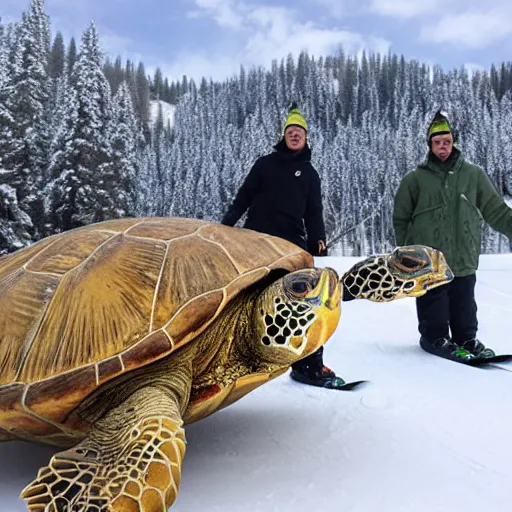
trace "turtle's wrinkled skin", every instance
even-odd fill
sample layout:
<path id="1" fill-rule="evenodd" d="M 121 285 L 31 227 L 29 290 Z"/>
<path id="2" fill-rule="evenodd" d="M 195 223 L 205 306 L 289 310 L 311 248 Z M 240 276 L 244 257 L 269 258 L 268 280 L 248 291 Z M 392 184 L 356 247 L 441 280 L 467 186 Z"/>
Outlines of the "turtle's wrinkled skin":
<path id="1" fill-rule="evenodd" d="M 440 252 L 419 246 L 396 249 L 391 255 L 373 256 L 356 265 L 340 279 L 334 270 L 314 268 L 312 255 L 284 240 L 251 231 L 191 219 L 151 218 L 107 221 L 51 237 L 0 259 L 0 440 L 30 440 L 64 447 L 21 493 L 32 512 L 165 512 L 177 497 L 185 446 L 184 424 L 202 419 L 286 371 L 292 363 L 315 351 L 329 339 L 338 325 L 343 287 L 353 296 L 380 302 L 421 295 L 453 278 Z"/>

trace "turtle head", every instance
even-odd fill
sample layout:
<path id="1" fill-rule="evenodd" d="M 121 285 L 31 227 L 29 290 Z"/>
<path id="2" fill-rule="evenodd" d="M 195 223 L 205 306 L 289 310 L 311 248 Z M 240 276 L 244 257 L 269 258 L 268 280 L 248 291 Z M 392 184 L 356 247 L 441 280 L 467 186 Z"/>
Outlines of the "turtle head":
<path id="1" fill-rule="evenodd" d="M 393 275 L 398 279 L 401 279 L 407 283 L 405 286 L 401 296 L 406 297 L 418 297 L 424 295 L 429 290 L 443 285 L 453 280 L 454 275 L 447 263 L 442 251 L 427 246 L 419 245 L 411 245 L 413 246 L 398 247 L 392 252 L 389 258 L 389 266 Z"/>
<path id="2" fill-rule="evenodd" d="M 259 295 L 254 311 L 255 319 L 257 352 L 263 361 L 285 365 L 289 365 L 315 351 L 327 341 L 336 329 L 340 315 L 341 290 L 339 277 L 333 269 L 306 268 L 287 274 L 270 285 Z"/>
<path id="3" fill-rule="evenodd" d="M 392 253 L 372 256 L 354 265 L 342 278 L 345 290 L 354 298 L 362 298 L 377 302 L 387 302 L 402 298 L 423 296 L 428 290 L 450 282 L 454 276 L 441 251 L 422 245 L 413 245 L 409 246 L 397 247 Z"/>

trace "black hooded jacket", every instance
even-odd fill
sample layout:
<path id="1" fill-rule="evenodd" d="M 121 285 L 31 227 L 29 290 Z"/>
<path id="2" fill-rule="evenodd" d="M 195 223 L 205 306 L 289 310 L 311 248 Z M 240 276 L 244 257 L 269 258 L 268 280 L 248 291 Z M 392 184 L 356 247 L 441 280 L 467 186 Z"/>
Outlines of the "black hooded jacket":
<path id="1" fill-rule="evenodd" d="M 320 180 L 319 175 L 311 163 L 311 149 L 306 145 L 299 153 L 290 151 L 282 139 L 275 147 L 275 152 L 257 159 L 221 222 L 226 225 L 234 226 L 247 209 L 249 214 L 243 227 L 283 238 L 307 250 L 313 254 L 317 253 L 318 241 L 325 240 L 325 229 L 323 217 Z"/>

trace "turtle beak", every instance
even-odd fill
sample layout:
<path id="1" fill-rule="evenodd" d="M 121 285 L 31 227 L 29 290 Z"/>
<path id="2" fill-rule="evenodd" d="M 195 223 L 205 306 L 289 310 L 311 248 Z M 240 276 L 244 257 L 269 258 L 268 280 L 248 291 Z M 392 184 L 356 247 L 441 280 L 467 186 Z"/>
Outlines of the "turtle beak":
<path id="1" fill-rule="evenodd" d="M 304 355 L 312 353 L 329 340 L 335 331 L 339 321 L 341 310 L 341 301 L 342 289 L 338 275 L 334 269 L 328 268 L 316 269 L 318 278 L 315 288 L 305 298 L 316 310 L 317 318 L 309 327 L 307 333 L 307 346 L 303 353 Z"/>
<path id="2" fill-rule="evenodd" d="M 331 268 L 324 268 L 321 275 L 317 286 L 311 295 L 316 295 L 321 303 L 325 305 L 328 309 L 333 310 L 337 308 L 340 302 L 341 296 L 341 289 L 339 277 L 335 270 Z"/>
<path id="3" fill-rule="evenodd" d="M 452 271 L 448 265 L 444 256 L 442 252 L 432 248 L 431 258 L 432 262 L 432 270 L 433 270 L 431 279 L 425 281 L 423 286 L 425 290 L 429 290 L 445 284 L 452 281 L 454 277 L 454 275 Z"/>

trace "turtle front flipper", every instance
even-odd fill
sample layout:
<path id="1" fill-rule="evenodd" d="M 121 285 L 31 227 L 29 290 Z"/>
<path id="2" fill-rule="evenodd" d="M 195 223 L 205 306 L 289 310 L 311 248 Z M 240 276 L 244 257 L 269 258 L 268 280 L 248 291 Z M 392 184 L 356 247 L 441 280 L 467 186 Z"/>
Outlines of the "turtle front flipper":
<path id="1" fill-rule="evenodd" d="M 48 465 L 40 470 L 36 479 L 22 491 L 21 497 L 26 500 L 29 510 L 36 512 L 165 512 L 177 497 L 180 480 L 182 461 L 185 451 L 185 439 L 181 415 L 175 398 L 161 389 L 147 387 L 137 391 L 124 402 L 94 424 L 86 438 L 74 448 L 55 454 Z"/>
<path id="2" fill-rule="evenodd" d="M 344 300 L 359 299 L 366 299 L 376 302 L 387 302 L 406 297 L 418 297 L 424 295 L 428 290 L 447 283 L 453 279 L 453 274 L 447 263 L 441 251 L 423 245 L 411 245 L 413 246 L 397 247 L 391 254 L 381 254 L 372 256 L 358 263 L 345 273 L 341 279 L 344 291 Z"/>

